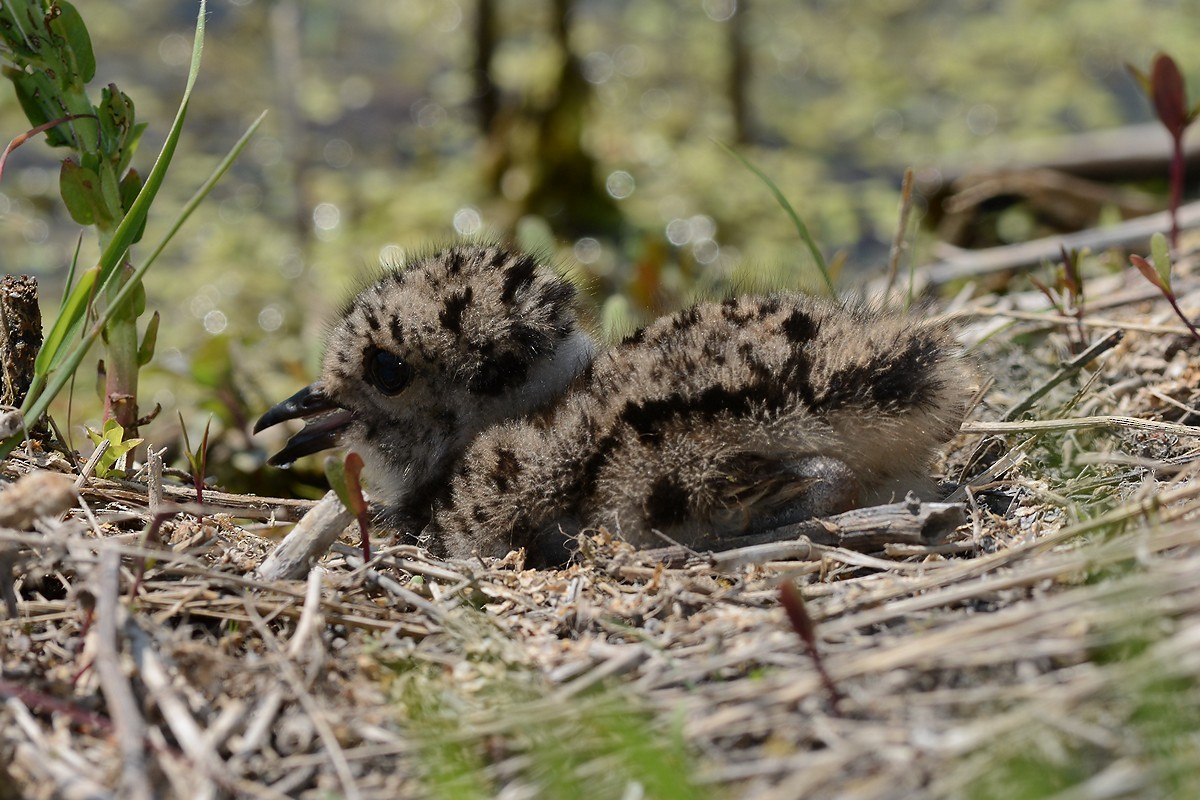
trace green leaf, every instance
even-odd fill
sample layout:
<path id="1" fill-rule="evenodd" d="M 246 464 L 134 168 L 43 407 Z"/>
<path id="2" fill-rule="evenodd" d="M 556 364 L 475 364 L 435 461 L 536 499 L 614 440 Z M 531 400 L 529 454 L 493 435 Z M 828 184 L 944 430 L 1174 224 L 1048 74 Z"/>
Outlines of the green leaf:
<path id="1" fill-rule="evenodd" d="M 101 152 L 108 154 L 109 158 L 118 157 L 118 163 L 134 125 L 134 108 L 132 100 L 114 84 L 110 84 L 102 90 L 102 98 L 97 110 L 101 126 Z"/>
<path id="2" fill-rule="evenodd" d="M 361 481 L 361 473 L 364 467 L 364 462 L 361 456 L 356 452 L 352 450 L 346 454 L 344 466 L 347 488 L 352 504 L 348 508 L 357 516 L 362 516 L 367 510 L 367 505 L 363 495 Z"/>
<path id="3" fill-rule="evenodd" d="M 103 204 L 105 218 L 111 222 L 121 219 L 124 215 L 121 198 L 120 181 L 111 162 L 105 159 L 100 161 L 98 174 L 100 199 Z"/>
<path id="4" fill-rule="evenodd" d="M 1150 237 L 1151 253 L 1156 270 L 1163 286 L 1169 291 L 1171 290 L 1171 271 L 1172 267 L 1167 237 L 1162 232 L 1157 232 Z"/>
<path id="5" fill-rule="evenodd" d="M 65 39 L 66 48 L 73 58 L 74 66 L 80 84 L 86 84 L 94 78 L 96 65 L 90 36 L 81 16 L 74 6 L 66 0 L 56 0 L 61 14 L 51 24 L 51 28 L 59 30 Z"/>
<path id="6" fill-rule="evenodd" d="M 46 107 L 44 99 L 48 94 L 57 90 L 41 73 L 30 73 L 18 69 L 5 67 L 4 74 L 13 82 L 18 101 L 27 118 L 35 128 L 61 116 L 61 111 Z M 46 142 L 53 147 L 72 145 L 69 127 L 64 125 L 54 127 L 46 131 Z"/>
<path id="7" fill-rule="evenodd" d="M 137 232 L 143 228 L 146 215 L 163 181 L 167 169 L 174 155 L 186 116 L 199 68 L 205 29 L 206 1 L 201 0 L 197 21 L 192 60 L 182 99 L 174 121 L 161 150 L 140 192 L 111 238 L 100 259 L 101 270 L 100 285 L 103 290 L 115 276 L 117 269 L 124 261 L 126 251 L 133 242 Z M 120 302 L 115 297 L 109 308 Z"/>
<path id="8" fill-rule="evenodd" d="M 141 138 L 147 127 L 147 123 L 136 123 L 130 130 L 125 142 L 121 155 L 121 159 L 118 165 L 118 172 L 122 172 L 128 168 L 136 151 Z"/>
<path id="9" fill-rule="evenodd" d="M 124 428 L 114 419 L 108 419 L 100 432 L 90 428 L 86 428 L 89 439 L 98 447 L 103 441 L 107 441 L 109 445 L 100 458 L 95 467 L 94 474 L 100 478 L 106 478 L 118 471 L 113 469 L 118 461 L 144 441 L 142 438 L 124 439 Z"/>
<path id="10" fill-rule="evenodd" d="M 352 511 L 352 503 L 349 489 L 347 484 L 345 466 L 341 457 L 337 455 L 329 455 L 324 460 L 324 472 L 329 485 L 345 508 Z"/>
<path id="11" fill-rule="evenodd" d="M 99 189 L 100 179 L 92 170 L 82 166 L 72 157 L 63 160 L 60 171 L 60 194 L 73 220 L 80 225 L 95 225 L 103 216 L 101 194 Z"/>
<path id="12" fill-rule="evenodd" d="M 198 502 L 204 502 L 198 488 L 202 486 L 206 468 L 207 454 L 212 417 L 210 416 L 206 424 L 199 447 L 193 451 L 191 446 L 186 424 L 181 413 L 179 413 L 179 419 L 181 431 L 184 442 L 185 453 L 193 479 L 198 489 Z"/>
<path id="13" fill-rule="evenodd" d="M 193 459 L 194 453 L 191 446 L 187 426 L 182 415 L 182 411 L 177 411 L 177 413 L 180 425 L 181 435 L 183 439 L 185 452 L 186 457 L 194 470 L 196 465 Z"/>
<path id="14" fill-rule="evenodd" d="M 325 475 L 332 489 L 346 509 L 358 516 L 368 509 L 362 493 L 360 477 L 364 464 L 362 457 L 354 451 L 349 451 L 344 458 L 335 455 L 327 456 L 324 462 Z"/>
<path id="15" fill-rule="evenodd" d="M 1153 265 L 1140 255 L 1134 254 L 1130 256 L 1130 261 L 1149 282 L 1161 291 L 1167 296 L 1170 296 L 1170 287 L 1164 284 L 1160 276 Z"/>
<path id="16" fill-rule="evenodd" d="M 160 321 L 160 316 L 159 312 L 155 311 L 148 323 L 141 343 L 138 350 L 137 360 L 139 366 L 145 366 L 150 363 L 153 358 L 155 350 Z"/>

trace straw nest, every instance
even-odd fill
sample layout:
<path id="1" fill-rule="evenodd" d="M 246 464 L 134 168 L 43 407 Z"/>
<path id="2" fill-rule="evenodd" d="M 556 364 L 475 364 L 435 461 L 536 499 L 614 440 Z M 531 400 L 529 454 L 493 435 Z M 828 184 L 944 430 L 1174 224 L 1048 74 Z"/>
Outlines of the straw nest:
<path id="1" fill-rule="evenodd" d="M 155 465 L 127 483 L 99 480 L 61 454 L 32 450 L 7 459 L 0 503 L 0 696 L 0 797 L 266 797 L 549 796 L 797 798 L 1196 796 L 1200 763 L 1195 731 L 1200 725 L 1200 486 L 1192 475 L 1200 381 L 1200 349 L 1165 306 L 1134 285 L 1097 279 L 1090 296 L 1104 298 L 1077 323 L 1028 311 L 1028 297 L 997 298 L 948 310 L 991 383 L 943 465 L 961 508 L 914 528 L 889 523 L 864 532 L 830 526 L 724 554 L 634 551 L 606 530 L 583 539 L 578 563 L 559 571 L 524 570 L 517 553 L 500 562 L 440 562 L 412 546 L 381 543 L 364 566 L 355 526 L 333 506 L 322 511 L 344 536 L 300 579 L 269 578 L 277 524 L 300 517 L 312 503 L 210 494 L 203 509 L 187 506 L 190 490 L 157 477 Z M 1097 346 L 1083 359 L 1066 353 L 1067 330 Z M 1001 423 L 1004 412 L 1023 404 L 1031 411 Z"/>

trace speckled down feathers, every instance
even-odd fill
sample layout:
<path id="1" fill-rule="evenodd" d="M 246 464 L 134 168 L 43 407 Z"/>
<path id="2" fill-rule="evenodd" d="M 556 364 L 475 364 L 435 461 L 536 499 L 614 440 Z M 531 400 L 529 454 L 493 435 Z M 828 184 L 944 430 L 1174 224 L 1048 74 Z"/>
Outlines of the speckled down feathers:
<path id="1" fill-rule="evenodd" d="M 353 418 L 343 440 L 364 455 L 373 490 L 397 526 L 426 533 L 430 547 L 454 555 L 499 556 L 523 546 L 532 563 L 558 563 L 567 557 L 571 533 L 602 524 L 640 547 L 658 545 L 666 537 L 698 546 L 736 544 L 736 536 L 783 520 L 903 497 L 909 490 L 928 495 L 934 450 L 955 433 L 965 412 L 970 380 L 944 330 L 911 318 L 787 293 L 698 305 L 658 320 L 620 344 L 600 352 L 576 321 L 573 287 L 531 258 L 492 247 L 461 244 L 382 278 L 352 301 L 330 338 L 321 381 L 314 385 Z M 396 354 L 412 378 L 395 397 L 380 393 L 364 376 L 364 364 L 380 349 Z"/>
<path id="2" fill-rule="evenodd" d="M 699 305 L 657 321 L 636 336 L 601 354 L 556 406 L 534 417 L 485 431 L 471 446 L 453 483 L 451 500 L 439 508 L 433 520 L 451 551 L 500 555 L 519 545 L 555 561 L 562 538 L 557 530 L 605 525 L 639 546 L 658 546 L 668 539 L 705 547 L 760 528 L 756 520 L 771 520 L 792 504 L 816 513 L 901 498 L 910 490 L 929 497 L 932 486 L 927 473 L 936 448 L 956 433 L 969 398 L 966 375 L 945 332 L 900 316 L 838 306 L 801 295 L 778 295 Z M 835 490 L 834 508 L 803 502 L 815 480 L 838 480 L 837 469 L 806 476 L 807 467 L 818 455 L 846 465 L 857 484 L 848 503 L 845 492 Z"/>

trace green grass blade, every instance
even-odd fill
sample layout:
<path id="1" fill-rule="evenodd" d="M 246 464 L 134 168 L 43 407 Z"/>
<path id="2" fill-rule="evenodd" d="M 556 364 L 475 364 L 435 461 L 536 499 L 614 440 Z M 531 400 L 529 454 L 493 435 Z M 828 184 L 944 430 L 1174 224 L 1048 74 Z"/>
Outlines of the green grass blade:
<path id="1" fill-rule="evenodd" d="M 85 271 L 74 288 L 65 299 L 61 308 L 35 359 L 35 374 L 46 375 L 61 361 L 68 341 L 74 338 L 73 334 L 78 331 L 87 314 L 87 310 L 95 293 L 95 285 L 100 271 L 94 267 Z"/>
<path id="2" fill-rule="evenodd" d="M 836 291 L 825 260 L 820 250 L 804 222 L 778 187 L 764 172 L 742 155 L 718 140 L 713 141 L 761 180 L 790 218 L 799 235 L 808 248 L 830 295 L 836 298 Z"/>
<path id="3" fill-rule="evenodd" d="M 60 314 L 62 309 L 66 304 L 72 287 L 74 283 L 82 244 L 83 236 L 82 230 L 77 240 L 76 247 L 70 264 L 63 289 L 63 294 L 60 300 Z"/>

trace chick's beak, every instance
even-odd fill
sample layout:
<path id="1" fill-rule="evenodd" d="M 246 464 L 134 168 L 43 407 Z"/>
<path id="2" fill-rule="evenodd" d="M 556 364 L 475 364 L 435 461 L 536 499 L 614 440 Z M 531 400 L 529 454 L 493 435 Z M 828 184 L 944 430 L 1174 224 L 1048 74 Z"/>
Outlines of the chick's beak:
<path id="1" fill-rule="evenodd" d="M 352 413 L 342 408 L 326 395 L 321 384 L 317 382 L 308 386 L 271 408 L 259 418 L 253 432 L 258 433 L 281 422 L 294 419 L 305 419 L 305 427 L 289 439 L 285 447 L 269 459 L 267 463 L 277 466 L 288 466 L 300 457 L 338 446 L 342 433 L 352 421 Z"/>

